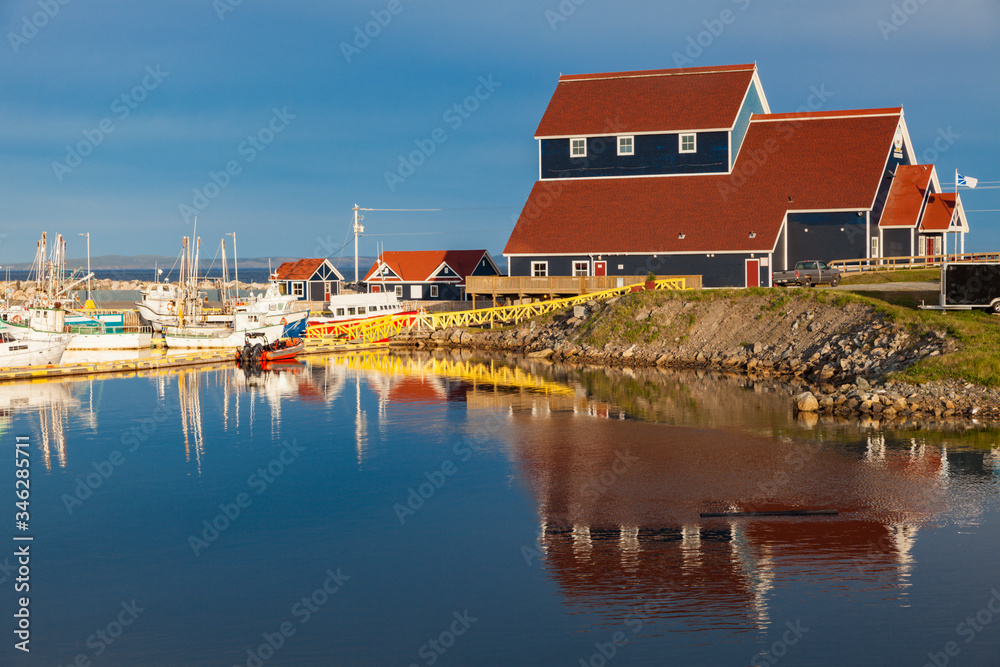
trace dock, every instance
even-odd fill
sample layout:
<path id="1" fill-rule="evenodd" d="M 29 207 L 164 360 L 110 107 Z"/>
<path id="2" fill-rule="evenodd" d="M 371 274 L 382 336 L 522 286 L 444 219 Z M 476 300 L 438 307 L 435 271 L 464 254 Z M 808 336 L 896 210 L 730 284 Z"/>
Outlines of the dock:
<path id="1" fill-rule="evenodd" d="M 208 365 L 235 364 L 235 349 L 233 350 L 209 350 L 180 354 L 159 353 L 151 357 L 100 362 L 64 364 L 36 367 L 0 368 L 0 382 L 53 379 L 66 377 L 164 370 Z M 328 338 L 306 339 L 306 346 L 298 356 L 345 353 L 386 348 L 386 343 L 354 343 Z"/>

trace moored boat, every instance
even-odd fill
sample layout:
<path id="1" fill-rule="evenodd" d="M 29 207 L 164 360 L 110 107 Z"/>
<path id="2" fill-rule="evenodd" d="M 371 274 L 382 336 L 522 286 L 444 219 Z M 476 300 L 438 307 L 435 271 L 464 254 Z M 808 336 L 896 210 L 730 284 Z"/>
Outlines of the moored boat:
<path id="1" fill-rule="evenodd" d="M 417 310 L 405 310 L 393 292 L 380 292 L 376 293 L 346 294 L 332 296 L 329 302 L 329 311 L 310 316 L 306 336 L 335 336 L 344 333 L 348 327 L 364 320 L 387 316 L 410 315 L 415 316 L 421 312 Z"/>
<path id="2" fill-rule="evenodd" d="M 58 338 L 50 338 L 32 339 L 28 337 L 17 339 L 7 330 L 2 330 L 0 334 L 0 367 L 7 368 L 55 364 L 59 363 L 71 339 L 71 335 Z"/>

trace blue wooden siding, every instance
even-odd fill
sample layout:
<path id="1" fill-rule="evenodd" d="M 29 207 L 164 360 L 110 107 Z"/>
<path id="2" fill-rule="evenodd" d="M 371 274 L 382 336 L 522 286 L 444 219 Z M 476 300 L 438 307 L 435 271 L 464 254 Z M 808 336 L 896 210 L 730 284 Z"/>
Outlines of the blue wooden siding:
<path id="1" fill-rule="evenodd" d="M 493 263 L 484 257 L 470 275 L 477 276 L 487 276 L 498 275 L 498 271 L 494 269 Z"/>
<path id="2" fill-rule="evenodd" d="M 812 260 L 830 261 L 841 259 L 859 259 L 867 256 L 866 218 L 863 212 L 843 212 L 813 213 L 788 213 L 788 266 L 792 268 L 797 261 Z M 785 254 L 781 239 L 775 251 L 779 256 Z"/>
<path id="3" fill-rule="evenodd" d="M 634 135 L 634 154 L 618 156 L 617 136 L 591 137 L 587 139 L 587 157 L 570 158 L 570 139 L 541 139 L 542 178 L 564 178 L 709 173 L 727 172 L 729 167 L 728 132 L 697 132 L 696 153 L 679 153 L 679 134 Z"/>
<path id="4" fill-rule="evenodd" d="M 883 247 L 881 251 L 881 256 L 886 257 L 891 257 L 910 256 L 912 236 L 914 231 L 908 228 L 887 228 L 882 230 Z M 919 254 L 919 248 L 914 247 L 915 254 Z"/>
<path id="5" fill-rule="evenodd" d="M 732 151 L 733 163 L 735 163 L 743 140 L 748 128 L 751 114 L 764 114 L 763 104 L 757 92 L 756 86 L 751 83 L 747 96 L 739 113 L 732 134 Z"/>
<path id="6" fill-rule="evenodd" d="M 599 261 L 607 261 L 607 275 L 644 276 L 651 270 L 658 275 L 702 275 L 704 287 L 745 287 L 745 260 L 751 258 L 749 253 L 735 254 L 716 254 L 712 257 L 701 254 L 669 255 L 665 254 L 651 255 L 601 255 Z M 599 257 L 595 255 L 514 257 L 510 257 L 511 276 L 531 276 L 531 263 L 535 261 L 548 261 L 548 276 L 572 276 L 572 262 L 577 261 L 591 261 Z M 760 285 L 766 286 L 769 267 L 760 267 Z M 756 253 L 755 258 L 767 256 Z"/>

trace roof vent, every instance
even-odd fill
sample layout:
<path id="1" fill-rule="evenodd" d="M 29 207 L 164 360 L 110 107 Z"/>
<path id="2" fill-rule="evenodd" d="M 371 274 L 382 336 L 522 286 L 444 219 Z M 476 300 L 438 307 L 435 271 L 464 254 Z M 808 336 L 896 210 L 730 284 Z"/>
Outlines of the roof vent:
<path id="1" fill-rule="evenodd" d="M 791 203 L 793 202 L 792 196 L 790 194 L 788 197 L 788 202 Z"/>
<path id="2" fill-rule="evenodd" d="M 752 239 L 756 238 L 756 232 L 752 231 L 749 234 L 749 238 Z"/>
<path id="3" fill-rule="evenodd" d="M 682 232 L 678 234 L 678 239 L 682 240 L 685 238 L 685 234 Z"/>

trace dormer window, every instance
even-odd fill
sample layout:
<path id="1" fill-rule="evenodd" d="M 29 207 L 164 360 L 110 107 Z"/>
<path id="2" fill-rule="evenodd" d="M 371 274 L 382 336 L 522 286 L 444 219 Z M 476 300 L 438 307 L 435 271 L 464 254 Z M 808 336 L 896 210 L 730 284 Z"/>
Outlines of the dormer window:
<path id="1" fill-rule="evenodd" d="M 586 138 L 570 138 L 570 158 L 586 157 L 587 153 Z"/>
<path id="2" fill-rule="evenodd" d="M 679 135 L 679 153 L 692 153 L 696 152 L 696 133 L 685 133 Z"/>
<path id="3" fill-rule="evenodd" d="M 631 136 L 618 136 L 618 155 L 634 155 L 634 138 Z"/>

